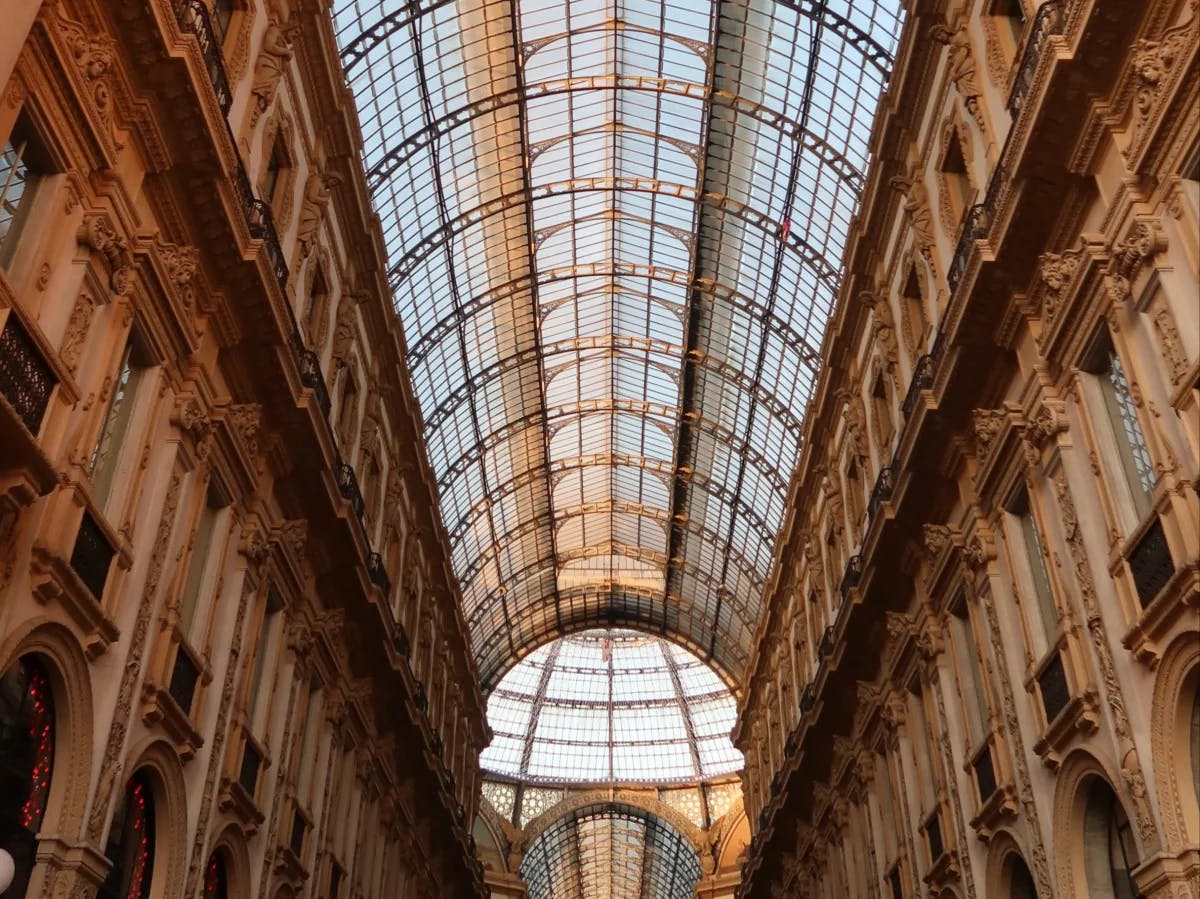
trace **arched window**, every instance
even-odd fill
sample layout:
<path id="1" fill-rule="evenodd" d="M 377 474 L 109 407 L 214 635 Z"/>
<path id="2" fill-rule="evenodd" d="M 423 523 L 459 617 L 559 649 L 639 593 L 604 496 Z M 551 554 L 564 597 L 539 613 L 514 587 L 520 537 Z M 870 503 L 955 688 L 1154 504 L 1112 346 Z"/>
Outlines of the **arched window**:
<path id="1" fill-rule="evenodd" d="M 1193 697 L 1190 720 L 1189 747 L 1189 754 L 1194 794 L 1200 797 L 1200 683 L 1196 683 L 1193 688 Z M 1194 681 L 1200 680 L 1200 678 L 1193 678 Z"/>
<path id="2" fill-rule="evenodd" d="M 1038 899 L 1038 893 L 1031 874 L 1025 862 L 1015 854 L 1011 854 L 1008 866 L 1009 872 L 1008 879 L 1009 887 L 1008 894 L 1011 899 Z"/>
<path id="3" fill-rule="evenodd" d="M 1089 898 L 1094 899 L 1142 899 L 1134 883 L 1131 871 L 1139 865 L 1137 848 L 1129 820 L 1121 804 L 1110 787 L 1097 778 L 1092 784 L 1088 793 L 1084 824 L 1084 843 L 1086 879 Z"/>
<path id="4" fill-rule="evenodd" d="M 4 894 L 4 899 L 19 899 L 24 896 L 36 857 L 36 837 L 45 813 L 54 761 L 54 711 L 49 683 L 44 671 L 36 659 L 27 656 L 20 659 L 0 677 L 0 845 L 13 856 L 15 863 L 15 880 Z"/>
<path id="5" fill-rule="evenodd" d="M 228 879 L 225 862 L 220 850 L 212 852 L 205 870 L 203 899 L 228 899 Z"/>
<path id="6" fill-rule="evenodd" d="M 110 828 L 106 854 L 113 867 L 98 894 L 98 899 L 146 899 L 152 881 L 155 844 L 155 821 L 152 789 L 144 772 L 138 771 L 129 781 Z"/>

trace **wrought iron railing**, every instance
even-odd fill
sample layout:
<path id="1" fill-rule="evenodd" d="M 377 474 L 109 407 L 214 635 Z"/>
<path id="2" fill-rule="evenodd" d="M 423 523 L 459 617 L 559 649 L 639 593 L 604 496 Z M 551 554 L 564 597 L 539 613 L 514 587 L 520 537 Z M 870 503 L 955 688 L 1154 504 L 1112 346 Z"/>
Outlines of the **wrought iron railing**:
<path id="1" fill-rule="evenodd" d="M 1144 607 L 1150 604 L 1170 581 L 1175 571 L 1175 564 L 1170 552 L 1160 520 L 1156 518 L 1153 523 L 1130 553 L 1128 559 L 1130 570 L 1140 603 Z"/>
<path id="2" fill-rule="evenodd" d="M 176 5 L 177 16 L 181 29 L 191 33 L 197 40 L 209 79 L 223 114 L 227 117 L 232 103 L 232 92 L 222 56 L 218 34 L 206 5 L 202 0 L 183 0 Z M 226 119 L 226 129 L 237 159 L 237 166 L 234 176 L 234 187 L 252 237 L 263 241 L 281 290 L 285 289 L 289 276 L 288 266 L 282 250 L 269 205 L 256 197 L 238 150 L 238 144 Z"/>
<path id="3" fill-rule="evenodd" d="M 1035 16 L 1009 96 L 1008 107 L 1011 116 L 1015 119 L 1026 102 L 1038 61 L 1045 54 L 1047 40 L 1053 34 L 1057 33 L 1061 25 L 1060 4 L 1059 0 L 1049 0 L 1040 6 Z"/>
<path id="4" fill-rule="evenodd" d="M 70 560 L 70 565 L 97 602 L 101 602 L 115 551 L 103 530 L 90 513 L 85 511 L 77 535 Z"/>
<path id="5" fill-rule="evenodd" d="M 950 293 L 954 292 L 964 273 L 975 241 L 986 236 L 988 224 L 988 210 L 985 202 L 972 206 L 967 210 L 947 276 Z"/>
<path id="6" fill-rule="evenodd" d="M 868 519 L 874 519 L 882 504 L 890 500 L 894 489 L 894 468 L 889 465 L 881 469 L 869 499 L 868 506 Z"/>
<path id="7" fill-rule="evenodd" d="M 367 568 L 369 577 L 372 583 L 379 587 L 383 594 L 387 597 L 390 593 L 390 580 L 387 574 L 382 556 L 377 552 L 372 552 L 368 555 L 367 562 Z"/>
<path id="8" fill-rule="evenodd" d="M 825 659 L 832 655 L 835 644 L 834 626 L 829 625 L 824 628 L 818 649 L 818 654 L 821 659 Z"/>
<path id="9" fill-rule="evenodd" d="M 855 555 L 849 561 L 839 588 L 841 599 L 844 601 L 851 590 L 858 585 L 862 572 L 862 559 L 860 555 Z"/>
<path id="10" fill-rule="evenodd" d="M 197 39 L 208 76 L 223 114 L 228 115 L 232 102 L 232 92 L 224 64 L 217 31 L 214 26 L 207 5 L 201 0 L 184 0 L 176 3 L 176 14 L 181 29 L 190 33 Z"/>
<path id="11" fill-rule="evenodd" d="M 801 694 L 799 702 L 799 707 L 801 715 L 807 714 L 813 707 L 815 699 L 815 692 L 812 683 L 807 683 Z"/>
<path id="12" fill-rule="evenodd" d="M 931 355 L 926 354 L 920 357 L 917 361 L 911 381 L 902 406 L 902 411 L 905 419 L 909 418 L 916 406 L 921 391 L 931 389 L 934 381 L 934 361 Z"/>
<path id="13" fill-rule="evenodd" d="M 361 519 L 365 512 L 365 504 L 353 468 L 339 458 L 334 463 L 335 479 L 340 493 L 350 504 L 357 517 Z"/>
<path id="14" fill-rule="evenodd" d="M 37 435 L 57 379 L 36 344 L 19 321 L 15 313 L 10 312 L 0 336 L 0 393 L 7 399 L 26 428 L 33 435 Z"/>
<path id="15" fill-rule="evenodd" d="M 316 353 L 306 347 L 297 329 L 294 327 L 289 341 L 299 372 L 301 384 L 314 392 L 318 405 L 327 421 L 331 411 L 331 399 L 321 370 L 319 358 Z"/>

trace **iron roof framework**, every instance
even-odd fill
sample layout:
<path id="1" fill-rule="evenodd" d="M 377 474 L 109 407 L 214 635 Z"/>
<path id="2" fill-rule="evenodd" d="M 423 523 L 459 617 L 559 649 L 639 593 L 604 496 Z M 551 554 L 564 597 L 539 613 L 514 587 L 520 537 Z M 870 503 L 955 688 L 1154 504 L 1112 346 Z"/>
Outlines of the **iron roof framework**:
<path id="1" fill-rule="evenodd" d="M 524 783 L 653 783 L 699 783 L 740 771 L 744 760 L 729 738 L 736 714 L 735 699 L 711 668 L 694 654 L 660 637 L 627 630 L 597 629 L 561 637 L 536 649 L 506 673 L 489 697 L 488 720 L 495 736 L 479 760 L 483 770 Z"/>
<path id="2" fill-rule="evenodd" d="M 528 885 L 530 899 L 626 899 L 633 896 L 648 899 L 686 899 L 693 896 L 702 872 L 697 852 L 677 830 L 662 819 L 633 807 L 612 803 L 602 803 L 579 809 L 564 816 L 533 841 L 521 865 L 520 874 Z"/>
<path id="3" fill-rule="evenodd" d="M 900 28 L 900 0 L 339 0 L 333 12 L 346 72 L 363 123 L 365 168 L 385 233 L 395 305 L 404 327 L 412 377 L 475 652 L 486 691 L 530 649 L 572 629 L 621 623 L 662 634 L 694 650 L 737 689 L 747 661 L 817 370 L 823 331 L 840 285 L 842 246 L 863 185 L 870 128 Z"/>

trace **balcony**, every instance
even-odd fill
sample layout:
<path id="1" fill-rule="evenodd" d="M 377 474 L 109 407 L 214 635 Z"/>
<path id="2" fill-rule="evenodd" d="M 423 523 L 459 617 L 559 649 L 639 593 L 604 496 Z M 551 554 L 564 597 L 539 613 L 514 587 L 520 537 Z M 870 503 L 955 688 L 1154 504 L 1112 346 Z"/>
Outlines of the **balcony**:
<path id="1" fill-rule="evenodd" d="M 293 328 L 289 343 L 298 369 L 302 386 L 312 390 L 326 422 L 331 412 L 331 399 L 321 370 L 319 358 L 316 353 L 306 347 L 297 329 Z"/>
<path id="2" fill-rule="evenodd" d="M 892 465 L 887 465 L 880 472 L 869 499 L 868 506 L 868 520 L 874 520 L 882 504 L 889 501 L 893 495 L 895 474 Z"/>
<path id="3" fill-rule="evenodd" d="M 372 551 L 367 557 L 367 566 L 368 575 L 372 583 L 378 587 L 386 598 L 390 594 L 391 585 L 382 556 L 377 552 Z"/>
<path id="4" fill-rule="evenodd" d="M 180 29 L 196 38 L 210 83 L 223 115 L 227 117 L 232 103 L 232 92 L 220 48 L 220 43 L 208 9 L 203 0 L 185 0 L 176 3 L 176 14 Z M 280 289 L 285 290 L 289 277 L 289 269 L 282 250 L 269 206 L 255 196 L 239 152 L 237 142 L 226 120 L 226 130 L 237 161 L 233 184 L 252 238 L 263 241 Z"/>
<path id="5" fill-rule="evenodd" d="M 932 389 L 934 380 L 934 360 L 932 356 L 927 354 L 920 357 L 917 361 L 911 381 L 902 406 L 903 417 L 907 420 L 915 408 L 921 391 Z"/>
<path id="6" fill-rule="evenodd" d="M 849 592 L 857 586 L 861 577 L 862 571 L 862 556 L 856 555 L 850 559 L 839 588 L 842 601 L 844 602 Z"/>
<path id="7" fill-rule="evenodd" d="M 356 476 L 352 467 L 339 458 L 335 462 L 334 469 L 336 482 L 341 496 L 349 502 L 356 516 L 361 520 L 365 513 L 365 503 L 358 485 Z"/>
<path id="8" fill-rule="evenodd" d="M 10 313 L 0 334 L 0 391 L 30 434 L 35 437 L 38 433 L 57 379 L 35 343 L 14 313 Z"/>
<path id="9" fill-rule="evenodd" d="M 1053 34 L 1059 33 L 1061 26 L 1060 0 L 1048 0 L 1040 6 L 1036 15 L 1023 51 L 1020 64 L 1011 91 L 1008 102 L 1008 109 L 1014 120 L 1018 117 L 1026 102 L 1038 61 L 1045 54 L 1048 38 Z"/>

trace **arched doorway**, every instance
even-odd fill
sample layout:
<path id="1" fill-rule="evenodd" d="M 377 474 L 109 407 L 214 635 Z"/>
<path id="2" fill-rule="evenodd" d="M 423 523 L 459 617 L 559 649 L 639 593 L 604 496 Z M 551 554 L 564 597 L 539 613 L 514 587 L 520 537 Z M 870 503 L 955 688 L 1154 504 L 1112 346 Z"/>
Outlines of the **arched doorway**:
<path id="1" fill-rule="evenodd" d="M 99 891 L 97 899 L 147 899 L 153 875 L 155 848 L 155 812 L 152 788 L 145 770 L 139 770 L 129 780 L 110 827 L 106 855 L 113 866 Z"/>
<path id="2" fill-rule="evenodd" d="M 1009 855 L 1007 865 L 1008 896 L 1012 899 L 1038 899 L 1038 892 L 1030 870 L 1022 858 L 1014 852 Z"/>
<path id="3" fill-rule="evenodd" d="M 23 656 L 0 676 L 0 845 L 12 855 L 15 863 L 15 878 L 2 899 L 24 899 L 36 858 L 36 836 L 44 818 L 53 770 L 55 742 L 55 716 L 52 693 L 45 671 L 34 656 Z"/>
<path id="4" fill-rule="evenodd" d="M 203 899 L 228 899 L 229 894 L 228 885 L 228 867 L 221 851 L 217 850 L 212 853 L 205 869 Z"/>
<path id="5" fill-rule="evenodd" d="M 1132 873 L 1139 863 L 1137 846 L 1130 822 L 1122 805 L 1109 785 L 1097 777 L 1088 785 L 1084 822 L 1084 865 L 1088 895 L 1094 899 L 1142 899 L 1134 883 Z"/>

